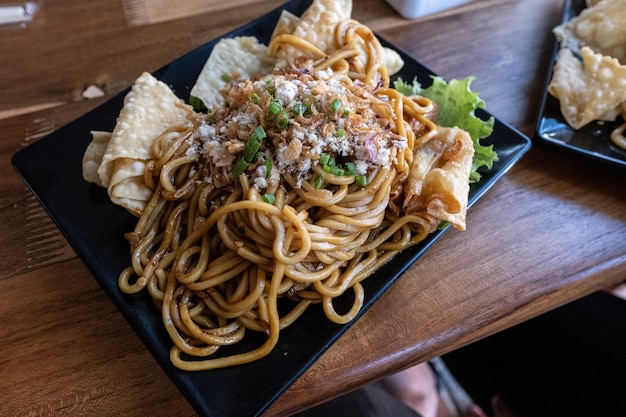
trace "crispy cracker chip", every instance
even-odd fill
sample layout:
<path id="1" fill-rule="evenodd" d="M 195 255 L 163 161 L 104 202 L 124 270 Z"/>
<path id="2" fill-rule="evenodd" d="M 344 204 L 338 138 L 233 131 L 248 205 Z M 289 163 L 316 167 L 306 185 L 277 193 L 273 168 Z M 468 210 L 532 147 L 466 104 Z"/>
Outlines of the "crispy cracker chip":
<path id="1" fill-rule="evenodd" d="M 152 192 L 146 186 L 143 179 L 143 172 L 140 168 L 152 157 L 151 150 L 153 143 L 162 133 L 168 129 L 188 122 L 188 115 L 192 112 L 191 108 L 175 95 L 167 85 L 145 72 L 135 82 L 124 100 L 124 104 L 105 150 L 98 172 L 102 187 L 106 187 L 113 202 L 126 208 L 135 214 L 141 213 Z"/>
<path id="2" fill-rule="evenodd" d="M 351 17 L 352 9 L 352 0 L 314 0 L 310 7 L 303 14 L 293 32 L 294 35 L 307 41 L 314 45 L 323 52 L 330 53 L 335 50 L 334 39 L 335 29 L 338 23 L 343 20 Z"/>
<path id="3" fill-rule="evenodd" d="M 383 60 L 384 65 L 387 67 L 389 75 L 392 75 L 396 73 L 404 66 L 404 62 L 399 53 L 391 48 L 384 47 L 383 50 L 384 53 Z"/>
<path id="4" fill-rule="evenodd" d="M 272 72 L 276 60 L 268 55 L 267 46 L 263 45 L 254 37 L 250 36 L 224 38 L 218 42 L 211 53 L 190 93 L 191 96 L 199 98 L 209 110 L 222 105 L 224 101 L 221 91 L 229 80 L 238 81 L 258 77 Z"/>
<path id="5" fill-rule="evenodd" d="M 588 46 L 595 52 L 618 59 L 622 63 L 626 64 L 626 0 L 604 0 L 593 2 L 592 6 L 585 9 L 577 16 L 568 21 L 556 27 L 553 31 L 563 46 L 571 49 L 578 54 L 582 47 Z"/>
<path id="6" fill-rule="evenodd" d="M 352 6 L 352 0 L 314 0 L 300 18 L 286 12 L 282 13 L 272 34 L 271 41 L 282 35 L 291 35 L 313 46 L 314 51 L 297 49 L 288 44 L 280 45 L 277 49 L 269 51 L 271 54 L 291 64 L 299 57 L 317 59 L 336 51 L 334 38 L 336 29 L 340 21 L 351 18 Z"/>
<path id="7" fill-rule="evenodd" d="M 585 110 L 587 118 L 598 119 L 609 113 L 613 113 L 617 114 L 617 107 L 626 100 L 626 65 L 621 65 L 619 61 L 612 57 L 593 52 L 590 48 L 585 47 L 581 50 L 589 91 L 589 103 Z"/>
<path id="8" fill-rule="evenodd" d="M 92 131 L 92 140 L 88 145 L 83 156 L 82 165 L 83 178 L 88 182 L 94 183 L 103 188 L 104 186 L 98 174 L 98 170 L 100 166 L 111 136 L 111 132 L 96 131 Z"/>
<path id="9" fill-rule="evenodd" d="M 115 161 L 114 166 L 114 173 L 111 179 L 108 189 L 110 199 L 116 204 L 125 208 L 134 214 L 139 215 L 143 212 L 145 206 L 152 196 L 153 191 L 145 185 L 143 174 L 146 166 L 146 161 L 127 158 L 120 158 Z"/>
<path id="10" fill-rule="evenodd" d="M 285 34 L 292 34 L 296 27 L 300 21 L 300 18 L 287 10 L 283 10 L 272 33 L 271 37 L 272 39 L 278 36 Z"/>
<path id="11" fill-rule="evenodd" d="M 456 229 L 465 230 L 469 190 L 469 178 L 474 150 L 472 139 L 468 133 L 456 127 L 452 128 L 439 127 L 436 136 L 415 150 L 408 180 L 405 185 L 405 199 L 403 208 L 406 214 L 418 214 L 430 220 L 432 230 L 436 228 L 440 219 L 450 222 Z"/>
<path id="12" fill-rule="evenodd" d="M 272 34 L 271 41 L 282 35 L 292 35 L 296 38 L 304 40 L 314 47 L 313 49 L 299 49 L 287 44 L 283 44 L 276 48 L 271 50 L 270 53 L 284 60 L 289 64 L 293 64 L 297 58 L 302 57 L 313 59 L 319 59 L 336 51 L 337 47 L 335 37 L 339 24 L 351 18 L 352 6 L 352 0 L 315 0 L 300 18 L 288 12 L 283 11 Z M 390 75 L 395 74 L 404 66 L 404 62 L 398 53 L 392 49 L 383 47 L 380 59 Z M 364 65 L 370 52 L 364 49 L 363 45 L 359 44 L 362 52 L 358 59 L 360 64 Z"/>
<path id="13" fill-rule="evenodd" d="M 561 112 L 564 117 L 570 126 L 577 128 L 580 126 L 579 115 L 582 114 L 587 103 L 588 93 L 584 69 L 582 63 L 574 54 L 570 49 L 564 48 L 559 50 L 551 81 L 548 87 L 548 92 L 559 100 Z"/>
<path id="14" fill-rule="evenodd" d="M 578 60 L 574 54 L 568 49 L 562 49 L 559 53 L 558 59 L 548 91 L 559 99 L 562 113 L 566 120 L 574 129 L 578 129 L 594 120 L 614 120 L 618 113 L 617 109 L 620 104 L 626 100 L 626 66 L 621 65 L 616 59 L 593 52 L 589 47 L 582 47 L 581 52 L 583 61 Z"/>
<path id="15" fill-rule="evenodd" d="M 150 73 L 144 72 L 135 82 L 124 100 L 124 104 L 118 118 L 98 172 L 104 186 L 108 187 L 113 171 L 113 163 L 120 158 L 126 158 L 140 160 L 148 160 L 151 156 L 151 148 L 154 141 L 159 135 L 169 128 L 186 122 L 191 108 L 175 95 L 167 85 L 153 77 Z"/>

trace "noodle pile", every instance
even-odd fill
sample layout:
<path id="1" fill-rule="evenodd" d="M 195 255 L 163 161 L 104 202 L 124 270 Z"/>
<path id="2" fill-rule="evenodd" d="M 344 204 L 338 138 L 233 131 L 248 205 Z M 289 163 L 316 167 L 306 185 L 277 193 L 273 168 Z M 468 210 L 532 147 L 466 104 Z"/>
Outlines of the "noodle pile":
<path id="1" fill-rule="evenodd" d="M 470 137 L 461 130 L 436 126 L 437 105 L 422 96 L 405 97 L 390 87 L 386 53 L 370 30 L 352 19 L 341 19 L 335 27 L 332 47 L 324 51 L 305 39 L 288 33 L 275 35 L 268 47 L 270 55 L 284 58 L 271 75 L 228 84 L 223 93 L 226 105 L 205 115 L 187 109 L 186 121 L 164 131 L 155 141 L 141 175 L 143 185 L 153 191 L 133 232 L 125 235 L 131 245 L 132 263 L 119 277 L 119 287 L 126 293 L 148 292 L 161 312 L 163 323 L 174 344 L 170 356 L 174 365 L 183 370 L 205 370 L 242 364 L 265 357 L 276 345 L 281 331 L 296 321 L 311 304 L 320 304 L 328 320 L 344 325 L 360 312 L 365 294 L 360 283 L 399 252 L 421 242 L 443 220 L 463 230 L 468 188 L 467 182 L 473 150 Z M 220 347 L 238 343 L 249 330 L 267 335 L 265 343 L 249 352 L 211 357 Z M 352 291 L 354 301 L 348 312 L 335 311 L 333 300 Z M 290 299 L 291 310 L 279 312 L 279 299 Z"/>

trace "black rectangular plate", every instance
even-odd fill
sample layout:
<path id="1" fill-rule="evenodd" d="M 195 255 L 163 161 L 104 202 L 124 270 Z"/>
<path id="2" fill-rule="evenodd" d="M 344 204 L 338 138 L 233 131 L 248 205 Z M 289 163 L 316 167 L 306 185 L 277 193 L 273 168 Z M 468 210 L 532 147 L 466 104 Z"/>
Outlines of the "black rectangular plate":
<path id="1" fill-rule="evenodd" d="M 333 324 L 327 320 L 318 305 L 309 309 L 297 323 L 282 332 L 277 346 L 269 356 L 250 364 L 224 369 L 200 372 L 184 372 L 174 367 L 169 360 L 171 342 L 161 322 L 160 316 L 147 294 L 126 295 L 119 291 L 117 284 L 118 273 L 130 263 L 129 246 L 122 234 L 133 229 L 136 219 L 123 209 L 110 203 L 105 190 L 83 181 L 81 162 L 84 151 L 91 139 L 90 130 L 112 131 L 128 89 L 92 111 L 15 154 L 12 159 L 13 165 L 93 275 L 165 371 L 201 416 L 258 416 L 299 377 L 350 326 Z M 530 140 L 502 122 L 496 121 L 494 133 L 485 143 L 494 145 L 499 157 L 492 170 L 484 173 L 481 181 L 471 187 L 470 205 L 476 202 L 530 147 Z M 155 76 L 169 85 L 181 97 L 187 99 L 189 92 L 216 42 L 217 38 L 154 72 Z M 431 235 L 422 244 L 400 254 L 391 262 L 364 282 L 366 296 L 363 313 L 442 235 L 441 231 Z M 224 36 L 253 35 L 268 43 L 269 28 L 273 28 L 283 7 L 300 16 L 311 1 L 295 0 Z M 406 80 L 418 79 L 425 86 L 430 85 L 432 72 L 399 50 L 406 64 L 399 76 Z M 247 336 L 231 353 L 249 349 L 259 341 Z M 479 117 L 486 118 L 490 115 L 479 109 Z"/>
<path id="2" fill-rule="evenodd" d="M 615 145 L 610 139 L 610 133 L 622 123 L 621 118 L 614 122 L 593 121 L 580 129 L 576 130 L 569 126 L 562 115 L 558 100 L 547 92 L 547 87 L 550 82 L 560 43 L 555 39 L 555 45 L 537 125 L 535 137 L 535 142 L 558 150 L 562 150 L 609 165 L 626 168 L 626 151 Z M 567 22 L 579 14 L 586 6 L 585 0 L 566 0 L 563 10 L 562 22 Z"/>

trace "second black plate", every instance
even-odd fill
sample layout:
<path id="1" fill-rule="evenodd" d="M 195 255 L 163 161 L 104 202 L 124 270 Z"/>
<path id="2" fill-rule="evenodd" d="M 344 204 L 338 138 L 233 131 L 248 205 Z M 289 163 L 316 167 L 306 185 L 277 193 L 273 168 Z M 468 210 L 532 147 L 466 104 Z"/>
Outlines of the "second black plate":
<path id="1" fill-rule="evenodd" d="M 552 69 L 555 63 L 560 44 L 556 41 L 548 78 L 536 131 L 535 139 L 538 143 L 586 157 L 615 166 L 626 168 L 626 150 L 615 145 L 610 139 L 610 133 L 623 122 L 620 117 L 616 122 L 592 122 L 577 131 L 569 126 L 562 115 L 558 100 L 547 92 L 547 87 L 552 76 Z M 586 6 L 585 0 L 566 0 L 563 11 L 562 22 L 567 22 L 579 14 Z"/>

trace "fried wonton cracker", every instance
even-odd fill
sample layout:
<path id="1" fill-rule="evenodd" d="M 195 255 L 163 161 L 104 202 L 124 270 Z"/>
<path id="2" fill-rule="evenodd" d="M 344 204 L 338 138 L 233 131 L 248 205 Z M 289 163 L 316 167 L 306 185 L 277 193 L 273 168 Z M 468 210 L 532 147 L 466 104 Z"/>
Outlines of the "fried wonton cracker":
<path id="1" fill-rule="evenodd" d="M 622 103 L 620 106 L 620 110 L 622 118 L 625 121 L 610 133 L 610 138 L 613 143 L 617 146 L 625 150 L 626 150 L 626 103 Z"/>
<path id="2" fill-rule="evenodd" d="M 576 54 L 585 46 L 589 47 L 595 52 L 618 59 L 621 63 L 626 64 L 626 0 L 603 0 L 594 2 L 591 6 L 585 9 L 577 16 L 555 28 L 553 32 L 563 46 L 572 49 Z"/>
<path id="3" fill-rule="evenodd" d="M 439 127 L 436 135 L 415 151 L 408 180 L 405 186 L 405 200 L 403 204 L 403 209 L 406 214 L 415 214 L 425 217 L 431 224 L 432 231 L 436 228 L 440 220 L 446 220 L 458 230 L 465 230 L 469 190 L 469 179 L 474 151 L 473 143 L 469 134 L 463 130 L 455 127 L 451 128 Z"/>
<path id="4" fill-rule="evenodd" d="M 190 95 L 201 100 L 207 109 L 214 109 L 221 106 L 225 101 L 221 92 L 228 82 L 249 79 L 271 73 L 275 64 L 275 59 L 269 56 L 267 47 L 259 42 L 254 36 L 243 36 L 232 38 L 224 38 L 215 45 L 198 78 L 191 91 Z"/>
<path id="5" fill-rule="evenodd" d="M 106 151 L 106 149 L 111 137 L 111 132 L 96 131 L 92 131 L 92 140 L 88 145 L 83 156 L 82 164 L 83 170 L 83 178 L 88 182 L 94 183 L 100 187 L 104 187 L 99 175 L 98 170 L 102 162 L 102 159 Z"/>
<path id="6" fill-rule="evenodd" d="M 103 132 L 93 133 L 92 143 L 88 147 L 89 155 L 83 162 L 83 174 L 86 179 L 106 188 L 112 201 L 137 215 L 142 212 L 153 193 L 143 181 L 143 171 L 148 160 L 152 158 L 151 149 L 154 142 L 165 130 L 189 122 L 188 116 L 192 113 L 192 109 L 174 94 L 167 85 L 145 72 L 135 82 L 124 100 L 124 104 L 110 138 Z M 99 181 L 94 178 L 93 164 L 100 162 L 97 171 Z M 104 151 L 100 159 L 99 152 Z"/>
<path id="7" fill-rule="evenodd" d="M 314 0 L 310 7 L 304 12 L 293 32 L 294 35 L 311 43 L 321 50 L 330 53 L 335 50 L 334 40 L 335 30 L 338 23 L 343 20 L 351 17 L 352 9 L 352 0 Z"/>
<path id="8" fill-rule="evenodd" d="M 569 125 L 575 129 L 579 129 L 594 120 L 614 120 L 617 115 L 617 107 L 626 100 L 626 66 L 621 65 L 616 59 L 593 52 L 588 46 L 581 49 L 582 62 L 568 49 L 560 49 L 553 76 L 547 91 L 559 100 L 562 113 Z"/>
<path id="9" fill-rule="evenodd" d="M 283 10 L 276 24 L 272 33 L 271 38 L 274 38 L 281 35 L 286 34 L 292 34 L 300 21 L 300 18 L 287 10 Z"/>
<path id="10" fill-rule="evenodd" d="M 383 51 L 384 55 L 383 60 L 385 66 L 387 67 L 389 75 L 392 75 L 396 73 L 404 66 L 404 62 L 398 52 L 390 48 L 383 47 Z"/>
<path id="11" fill-rule="evenodd" d="M 336 37 L 338 26 L 351 18 L 352 0 L 314 0 L 310 7 L 306 10 L 300 18 L 287 11 L 282 11 L 271 37 L 273 41 L 282 36 L 289 36 L 306 42 L 310 47 L 298 49 L 292 46 L 287 42 L 278 42 L 278 46 L 270 50 L 270 54 L 282 59 L 291 65 L 299 58 L 303 58 L 317 60 L 333 54 L 338 48 Z M 396 73 L 404 66 L 404 62 L 398 53 L 390 48 L 382 47 L 380 59 L 390 75 Z M 356 59 L 367 60 L 368 51 L 363 48 L 363 54 Z"/>
<path id="12" fill-rule="evenodd" d="M 297 17 L 287 11 L 282 13 L 272 34 L 272 41 L 285 36 L 296 38 L 309 46 L 304 49 L 298 49 L 284 42 L 278 42 L 276 49 L 270 50 L 270 54 L 283 60 L 291 66 L 297 58 L 303 57 L 309 59 L 319 59 L 337 50 L 334 37 L 337 26 L 342 21 L 350 18 L 352 10 L 352 0 L 314 0 L 301 17 Z"/>

